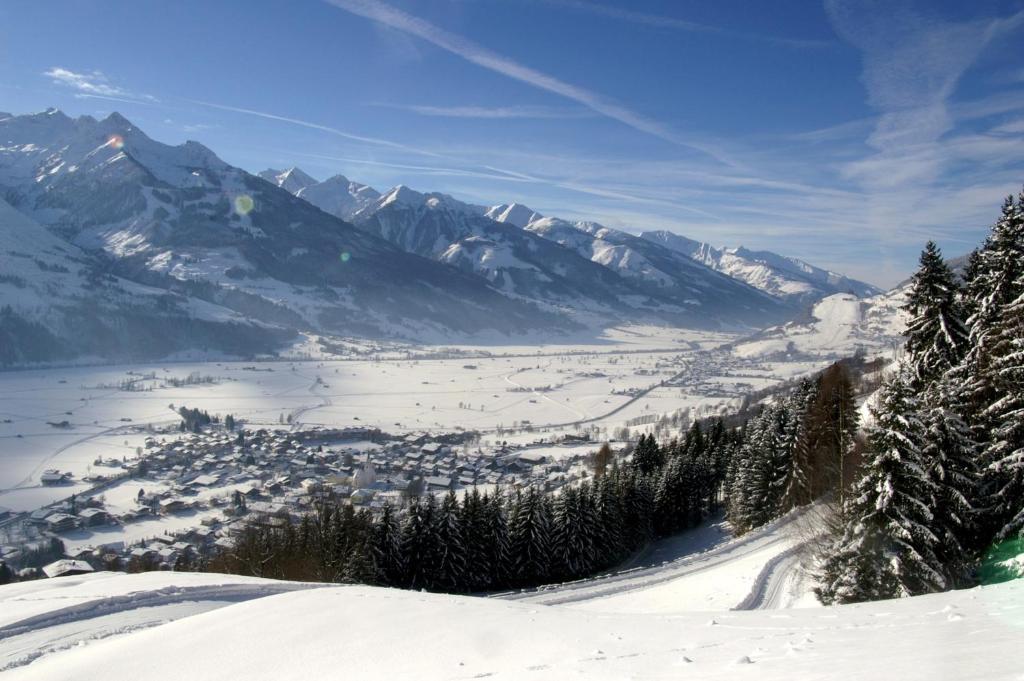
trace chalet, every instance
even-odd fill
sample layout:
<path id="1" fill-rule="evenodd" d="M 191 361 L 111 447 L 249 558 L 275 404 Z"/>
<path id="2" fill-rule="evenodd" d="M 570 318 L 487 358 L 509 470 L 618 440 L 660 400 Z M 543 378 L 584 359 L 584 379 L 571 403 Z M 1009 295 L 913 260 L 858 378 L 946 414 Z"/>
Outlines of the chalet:
<path id="1" fill-rule="evenodd" d="M 547 463 L 549 456 L 536 452 L 524 452 L 519 455 L 518 460 L 528 465 L 537 465 Z"/>
<path id="2" fill-rule="evenodd" d="M 432 490 L 447 490 L 451 489 L 452 483 L 451 478 L 440 476 L 426 476 L 424 481 L 428 488 Z"/>
<path id="3" fill-rule="evenodd" d="M 28 521 L 30 524 L 41 525 L 45 525 L 49 516 L 55 514 L 56 510 L 52 508 L 43 508 L 33 511 L 29 516 Z"/>
<path id="4" fill-rule="evenodd" d="M 105 510 L 97 508 L 87 508 L 78 513 L 78 517 L 81 521 L 82 527 L 89 527 L 109 524 L 111 519 L 109 514 Z"/>
<path id="5" fill-rule="evenodd" d="M 49 578 L 53 578 L 65 576 L 70 576 L 91 573 L 95 570 L 87 563 L 81 560 L 61 559 L 47 565 L 42 568 L 43 573 Z"/>
<path id="6" fill-rule="evenodd" d="M 69 531 L 75 529 L 78 525 L 78 517 L 64 513 L 55 513 L 46 518 L 46 523 L 47 527 L 50 531 L 59 533 Z"/>
<path id="7" fill-rule="evenodd" d="M 41 484 L 48 486 L 61 485 L 69 481 L 69 475 L 54 469 L 49 469 L 44 471 L 40 477 Z"/>
<path id="8" fill-rule="evenodd" d="M 160 512 L 165 514 L 182 512 L 187 509 L 187 504 L 181 499 L 172 498 L 170 499 L 166 499 L 161 501 L 159 506 Z"/>

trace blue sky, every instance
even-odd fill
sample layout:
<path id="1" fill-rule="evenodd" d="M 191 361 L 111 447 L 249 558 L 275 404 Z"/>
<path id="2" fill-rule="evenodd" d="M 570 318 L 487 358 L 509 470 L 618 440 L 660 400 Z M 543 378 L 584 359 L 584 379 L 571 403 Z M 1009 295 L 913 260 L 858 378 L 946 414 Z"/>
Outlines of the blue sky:
<path id="1" fill-rule="evenodd" d="M 715 244 L 772 249 L 888 286 L 908 274 L 925 239 L 934 238 L 949 255 L 964 253 L 982 239 L 1004 196 L 1021 188 L 1024 172 L 1024 0 L 896 2 L 851 0 L 750 2 L 622 2 L 579 0 L 175 0 L 5 0 L 0 9 L 0 110 L 21 114 L 54 106 L 74 115 L 120 111 L 156 139 L 174 144 L 194 138 L 248 171 L 297 165 L 321 179 L 337 172 L 382 189 L 401 183 L 479 203 L 520 201 L 545 214 L 590 219 L 627 230 L 667 229 Z"/>

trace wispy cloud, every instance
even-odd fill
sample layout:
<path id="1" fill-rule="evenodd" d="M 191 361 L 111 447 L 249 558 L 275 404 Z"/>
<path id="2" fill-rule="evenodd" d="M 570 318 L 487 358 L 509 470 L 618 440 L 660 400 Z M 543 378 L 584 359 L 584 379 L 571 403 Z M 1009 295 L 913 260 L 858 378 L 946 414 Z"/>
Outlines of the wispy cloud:
<path id="1" fill-rule="evenodd" d="M 948 104 L 961 77 L 990 43 L 1024 21 L 1024 12 L 1009 17 L 953 23 L 923 17 L 903 7 L 890 11 L 880 11 L 888 5 L 860 0 L 828 0 L 826 6 L 831 22 L 839 35 L 863 52 L 863 80 L 870 105 L 881 112 L 866 142 L 879 153 L 866 164 L 859 163 L 850 167 L 850 176 L 869 184 L 892 187 L 894 178 L 902 183 L 931 181 L 939 174 L 941 156 L 924 157 L 920 152 L 923 146 L 932 145 L 955 126 Z M 897 175 L 878 172 L 882 165 L 889 166 Z"/>
<path id="2" fill-rule="evenodd" d="M 622 21 L 664 29 L 723 35 L 749 40 L 801 48 L 819 48 L 831 46 L 831 42 L 822 40 L 801 39 L 750 33 L 728 28 L 704 24 L 678 18 L 641 12 L 625 8 L 580 0 L 542 0 L 548 4 L 586 12 Z"/>
<path id="3" fill-rule="evenodd" d="M 709 155 L 727 164 L 734 163 L 722 150 L 704 140 L 690 138 L 655 120 L 602 95 L 572 84 L 503 56 L 469 39 L 444 29 L 399 9 L 375 0 L 325 0 L 329 3 L 341 9 L 419 38 L 481 67 L 579 103 L 597 113 L 622 123 L 632 128 L 680 146 L 688 147 Z"/>
<path id="4" fill-rule="evenodd" d="M 97 70 L 89 72 L 78 72 L 62 67 L 52 67 L 42 74 L 51 79 L 53 83 L 70 88 L 76 91 L 78 96 L 110 99 L 114 101 L 122 101 L 132 103 L 139 101 L 156 101 L 154 97 L 147 95 L 137 94 L 113 84 L 105 73 Z"/>
<path id="5" fill-rule="evenodd" d="M 125 97 L 129 94 L 126 90 L 111 84 L 106 75 L 99 71 L 85 72 L 77 72 L 61 67 L 53 67 L 42 74 L 59 84 L 64 85 L 88 94 Z"/>
<path id="6" fill-rule="evenodd" d="M 541 106 L 505 106 L 497 107 L 475 106 L 446 106 L 377 104 L 385 107 L 409 111 L 423 116 L 457 118 L 486 119 L 577 119 L 590 117 L 594 115 L 592 111 L 584 109 L 575 109 Z"/>
<path id="7" fill-rule="evenodd" d="M 435 157 L 441 156 L 433 152 L 413 147 L 389 140 L 350 133 L 331 126 L 308 121 L 292 117 L 284 116 L 273 113 L 199 100 L 187 99 L 190 103 L 219 110 L 232 112 L 290 124 L 296 126 L 316 130 L 350 140 Z"/>

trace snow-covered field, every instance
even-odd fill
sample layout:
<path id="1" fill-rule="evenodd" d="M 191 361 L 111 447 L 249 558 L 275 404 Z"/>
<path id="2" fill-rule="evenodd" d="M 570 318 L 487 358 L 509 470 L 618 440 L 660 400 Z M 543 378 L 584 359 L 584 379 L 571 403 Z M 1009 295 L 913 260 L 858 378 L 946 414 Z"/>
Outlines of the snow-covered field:
<path id="1" fill-rule="evenodd" d="M 71 678 L 120 680 L 211 679 L 271 680 L 345 678 L 410 679 L 741 679 L 897 679 L 901 681 L 948 679 L 1020 680 L 1020 643 L 1024 634 L 1024 580 L 897 601 L 801 610 L 743 612 L 725 611 L 664 613 L 659 610 L 618 612 L 362 587 L 323 587 L 214 575 L 159 573 L 126 576 L 101 573 L 86 577 L 70 577 L 0 587 L 0 666 L 6 679 L 61 680 Z"/>
<path id="2" fill-rule="evenodd" d="M 661 415 L 688 409 L 693 417 L 714 414 L 729 407 L 742 393 L 821 367 L 822 361 L 785 362 L 740 358 L 716 349 L 733 337 L 668 329 L 635 328 L 613 330 L 602 344 L 457 348 L 461 352 L 490 353 L 491 357 L 464 357 L 456 359 L 402 359 L 393 354 L 378 358 L 313 361 L 162 363 L 145 365 L 55 368 L 0 373 L 0 506 L 26 511 L 88 489 L 83 477 L 116 474 L 118 469 L 94 464 L 97 459 L 131 460 L 152 430 L 173 428 L 180 420 L 173 408 L 185 406 L 243 419 L 249 427 L 371 426 L 393 433 L 471 429 L 482 431 L 484 440 L 526 442 L 597 427 L 606 437 L 623 425 L 654 420 Z M 41 487 L 40 474 L 51 467 L 74 475 L 75 485 Z M 184 379 L 193 373 L 211 382 L 173 386 L 170 381 Z M 123 390 L 124 381 L 131 381 L 136 390 Z M 420 348 L 421 357 L 432 349 Z"/>

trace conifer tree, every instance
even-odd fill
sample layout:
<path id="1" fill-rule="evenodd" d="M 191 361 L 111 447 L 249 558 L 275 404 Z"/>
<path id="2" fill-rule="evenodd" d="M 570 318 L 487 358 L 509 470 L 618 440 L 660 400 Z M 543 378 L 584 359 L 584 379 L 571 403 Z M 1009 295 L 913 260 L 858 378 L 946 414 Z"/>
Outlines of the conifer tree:
<path id="1" fill-rule="evenodd" d="M 826 603 L 843 603 L 915 595 L 940 590 L 947 584 L 937 553 L 940 541 L 931 528 L 933 520 L 930 503 L 935 497 L 935 489 L 922 461 L 920 446 L 924 432 L 917 413 L 917 401 L 909 384 L 910 377 L 901 372 L 887 380 L 882 389 L 880 406 L 873 411 L 876 422 L 869 431 L 869 446 L 863 465 L 863 474 L 844 508 L 844 529 L 824 562 L 822 586 L 818 596 Z"/>
<path id="2" fill-rule="evenodd" d="M 536 488 L 531 487 L 524 493 L 517 493 L 512 503 L 509 521 L 509 549 L 512 562 L 511 574 L 514 581 L 521 584 L 542 584 L 549 576 L 551 565 L 551 521 L 543 495 Z"/>
<path id="3" fill-rule="evenodd" d="M 467 581 L 466 550 L 463 535 L 459 504 L 454 492 L 449 490 L 437 512 L 436 531 L 437 560 L 436 569 L 437 587 L 451 591 L 463 590 Z"/>
<path id="4" fill-rule="evenodd" d="M 373 542 L 373 547 L 375 559 L 381 580 L 386 584 L 394 586 L 401 586 L 404 573 L 401 528 L 390 505 L 385 505 L 380 518 L 374 525 Z"/>
<path id="5" fill-rule="evenodd" d="M 959 287 L 951 270 L 943 259 L 940 251 L 934 242 L 929 241 L 920 257 L 920 267 L 913 277 L 905 308 L 910 318 L 905 334 L 906 338 L 905 349 L 910 358 L 912 386 L 920 389 L 935 381 L 951 368 L 959 363 L 964 353 L 968 340 L 968 334 L 959 309 L 958 299 Z"/>

